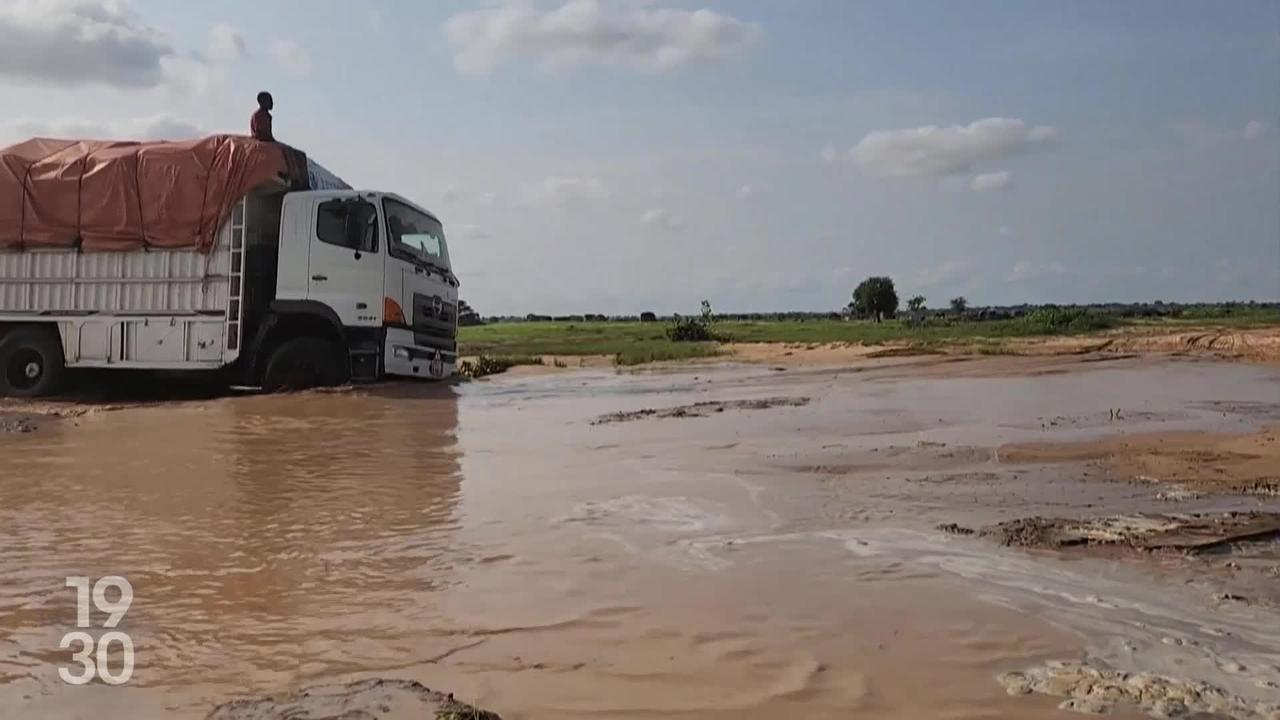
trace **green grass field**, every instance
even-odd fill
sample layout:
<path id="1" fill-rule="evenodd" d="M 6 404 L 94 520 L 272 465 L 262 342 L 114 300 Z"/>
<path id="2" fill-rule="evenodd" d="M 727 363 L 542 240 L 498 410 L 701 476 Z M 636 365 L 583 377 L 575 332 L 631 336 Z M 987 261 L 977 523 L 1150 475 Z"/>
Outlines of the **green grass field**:
<path id="1" fill-rule="evenodd" d="M 1171 318 L 1138 319 L 1131 322 L 1132 325 L 1143 326 L 1165 327 L 1175 332 L 1179 327 L 1215 327 L 1237 329 L 1268 327 L 1280 325 L 1280 311 L 1265 309 L 1246 309 L 1226 314 L 1208 309 L 1199 311 L 1194 310 L 1184 313 L 1181 317 Z"/>
<path id="2" fill-rule="evenodd" d="M 614 356 L 619 364 L 624 365 L 712 356 L 719 353 L 717 343 L 701 343 L 671 342 L 665 338 L 663 323 L 617 322 L 591 322 L 573 323 L 551 322 L 523 322 L 519 323 L 503 323 L 459 328 L 461 354 L 477 356 L 542 355 L 601 355 Z"/>
<path id="3" fill-rule="evenodd" d="M 1237 309 L 1228 313 L 1209 308 L 1178 318 L 1156 319 L 1123 319 L 1089 314 L 1080 321 L 1068 323 L 1046 322 L 1043 317 L 981 322 L 933 322 L 916 328 L 899 321 L 874 322 L 819 319 L 803 321 L 723 321 L 716 324 L 716 331 L 732 342 L 837 343 L 873 345 L 891 343 L 927 347 L 951 343 L 971 343 L 991 349 L 1004 339 L 1053 335 L 1081 335 L 1117 327 L 1131 327 L 1154 331 L 1164 327 L 1173 332 L 1190 327 L 1217 327 L 1237 329 L 1280 325 L 1280 311 Z M 672 342 L 665 337 L 665 322 L 512 322 L 460 328 L 461 353 L 470 356 L 607 355 L 622 365 L 713 356 L 722 351 L 717 342 Z"/>
<path id="4" fill-rule="evenodd" d="M 462 355 L 606 355 L 618 357 L 620 365 L 711 356 L 718 352 L 718 343 L 672 342 L 665 337 L 665 324 L 660 322 L 516 322 L 459 328 Z M 731 321 L 716 323 L 716 330 L 733 342 L 827 343 L 876 344 L 903 342 L 926 345 L 947 341 L 1018 337 L 1043 334 L 1016 320 L 912 328 L 898 321 L 877 323 L 828 320 L 806 321 Z"/>

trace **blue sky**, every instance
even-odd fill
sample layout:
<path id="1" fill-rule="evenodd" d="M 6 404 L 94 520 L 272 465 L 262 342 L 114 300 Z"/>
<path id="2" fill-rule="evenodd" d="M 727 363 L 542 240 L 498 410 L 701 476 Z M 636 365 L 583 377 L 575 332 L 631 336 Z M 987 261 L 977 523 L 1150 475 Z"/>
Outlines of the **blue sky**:
<path id="1" fill-rule="evenodd" d="M 0 124 L 0 142 L 35 134 L 158 137 L 245 130 L 257 89 L 275 93 L 276 132 L 358 186 L 398 191 L 442 215 L 465 297 L 483 313 L 690 311 L 705 297 L 722 311 L 832 309 L 847 304 L 852 287 L 867 274 L 890 274 L 904 296 L 921 293 L 936 307 L 962 293 L 973 303 L 1280 299 L 1280 4 L 1273 2 L 937 2 L 593 0 L 342 2 L 292 0 L 173 3 L 156 0 L 0 0 L 0 91 L 14 108 Z"/>

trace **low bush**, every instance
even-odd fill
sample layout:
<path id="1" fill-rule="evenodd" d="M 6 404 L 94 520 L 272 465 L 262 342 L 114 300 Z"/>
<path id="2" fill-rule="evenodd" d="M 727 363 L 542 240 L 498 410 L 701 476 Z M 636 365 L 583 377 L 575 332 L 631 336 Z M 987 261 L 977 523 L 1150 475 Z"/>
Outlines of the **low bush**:
<path id="1" fill-rule="evenodd" d="M 668 339 L 674 342 L 706 342 L 716 340 L 716 336 L 711 326 L 701 318 L 687 317 L 677 317 L 666 327 L 665 334 Z"/>
<path id="2" fill-rule="evenodd" d="M 458 365 L 457 371 L 459 375 L 473 379 L 502 373 L 515 366 L 522 365 L 543 365 L 541 357 L 535 356 L 493 356 L 481 355 L 473 361 L 465 360 Z"/>
<path id="3" fill-rule="evenodd" d="M 677 314 L 665 329 L 665 335 L 671 342 L 726 342 L 730 339 L 715 331 L 716 319 L 709 301 L 703 300 L 701 314 L 697 317 L 682 317 Z"/>
<path id="4" fill-rule="evenodd" d="M 1041 334 L 1084 333 L 1108 329 L 1117 325 L 1115 316 L 1105 315 L 1091 310 L 1080 308 L 1045 307 L 1033 311 L 1024 317 L 1023 321 L 1031 332 Z"/>

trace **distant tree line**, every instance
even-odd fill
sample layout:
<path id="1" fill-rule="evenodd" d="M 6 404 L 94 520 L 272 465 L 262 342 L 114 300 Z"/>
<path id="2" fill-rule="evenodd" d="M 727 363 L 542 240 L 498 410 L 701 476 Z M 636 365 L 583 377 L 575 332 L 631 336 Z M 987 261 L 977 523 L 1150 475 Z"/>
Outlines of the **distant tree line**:
<path id="1" fill-rule="evenodd" d="M 963 295 L 950 299 L 945 308 L 928 308 L 924 295 L 915 295 L 906 300 L 905 309 L 900 309 L 897 292 L 892 279 L 883 275 L 863 280 L 852 293 L 852 301 L 839 312 L 798 311 L 731 313 L 715 313 L 716 321 L 790 321 L 858 319 L 875 321 L 904 317 L 911 321 L 942 317 L 973 322 L 1020 318 L 1040 310 L 1086 310 L 1119 318 L 1177 318 L 1218 317 L 1263 310 L 1280 311 L 1280 302 L 1245 301 L 1214 303 L 1180 303 L 1162 302 L 1069 304 L 1025 304 L 1001 306 L 973 306 Z M 649 311 L 632 314 L 589 313 L 561 315 L 530 313 L 523 315 L 491 316 L 483 319 L 464 301 L 459 301 L 459 325 L 475 325 L 484 322 L 672 322 L 680 314 L 664 315 Z"/>

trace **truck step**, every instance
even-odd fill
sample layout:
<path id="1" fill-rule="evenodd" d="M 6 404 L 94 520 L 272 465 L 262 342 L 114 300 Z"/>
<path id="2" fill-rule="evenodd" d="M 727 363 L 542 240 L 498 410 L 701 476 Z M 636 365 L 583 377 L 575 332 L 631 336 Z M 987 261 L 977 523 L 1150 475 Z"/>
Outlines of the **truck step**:
<path id="1" fill-rule="evenodd" d="M 351 380 L 357 382 L 372 382 L 377 380 L 381 351 L 369 349 L 353 349 L 349 352 L 351 371 Z"/>

